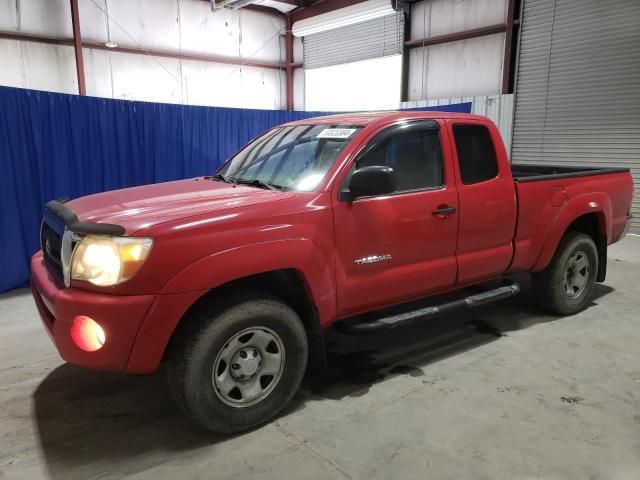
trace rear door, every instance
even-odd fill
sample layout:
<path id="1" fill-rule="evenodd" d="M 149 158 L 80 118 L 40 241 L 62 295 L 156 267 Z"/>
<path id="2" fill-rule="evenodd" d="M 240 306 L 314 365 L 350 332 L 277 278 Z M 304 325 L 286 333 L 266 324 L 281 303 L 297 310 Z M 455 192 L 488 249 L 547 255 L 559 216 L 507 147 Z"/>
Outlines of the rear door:
<path id="1" fill-rule="evenodd" d="M 457 248 L 458 272 L 458 285 L 464 285 L 501 276 L 509 266 L 513 253 L 512 243 L 516 222 L 516 206 L 515 189 L 508 159 L 498 130 L 485 122 L 477 120 L 448 120 L 447 124 L 454 151 L 459 200 L 459 228 Z"/>
<path id="2" fill-rule="evenodd" d="M 396 173 L 397 187 L 393 194 L 359 198 L 353 201 L 341 201 L 334 191 L 334 214 L 337 288 L 339 315 L 343 316 L 422 296 L 427 293 L 452 287 L 456 281 L 457 195 L 453 170 L 444 166 L 451 165 L 450 150 L 442 147 L 440 123 L 431 120 L 399 124 L 383 129 L 371 139 L 356 158 L 356 162 L 336 185 L 336 189 L 348 188 L 348 178 L 355 169 L 367 166 L 380 165 L 392 167 Z M 449 209 L 447 213 L 437 213 L 444 209 Z"/>

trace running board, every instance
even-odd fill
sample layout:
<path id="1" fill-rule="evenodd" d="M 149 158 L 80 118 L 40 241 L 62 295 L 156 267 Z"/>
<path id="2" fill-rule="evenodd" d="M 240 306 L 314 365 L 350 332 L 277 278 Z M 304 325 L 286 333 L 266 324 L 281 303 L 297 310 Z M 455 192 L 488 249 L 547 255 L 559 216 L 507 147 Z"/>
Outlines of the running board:
<path id="1" fill-rule="evenodd" d="M 443 315 L 473 308 L 517 295 L 520 291 L 520 285 L 514 282 L 482 293 L 469 296 L 465 298 L 400 314 L 380 318 L 369 322 L 347 321 L 339 321 L 335 323 L 335 328 L 342 333 L 353 335 L 365 335 L 371 333 L 399 328 L 411 325 Z"/>

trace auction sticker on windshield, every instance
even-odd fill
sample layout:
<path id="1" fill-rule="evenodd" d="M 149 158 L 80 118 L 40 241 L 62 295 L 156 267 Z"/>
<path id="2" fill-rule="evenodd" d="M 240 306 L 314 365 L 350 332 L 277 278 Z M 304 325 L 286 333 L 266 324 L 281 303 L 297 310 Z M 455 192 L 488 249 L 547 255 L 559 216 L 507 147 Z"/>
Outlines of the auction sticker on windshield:
<path id="1" fill-rule="evenodd" d="M 318 134 L 316 138 L 344 139 L 348 138 L 358 129 L 342 128 L 327 128 L 322 131 Z"/>

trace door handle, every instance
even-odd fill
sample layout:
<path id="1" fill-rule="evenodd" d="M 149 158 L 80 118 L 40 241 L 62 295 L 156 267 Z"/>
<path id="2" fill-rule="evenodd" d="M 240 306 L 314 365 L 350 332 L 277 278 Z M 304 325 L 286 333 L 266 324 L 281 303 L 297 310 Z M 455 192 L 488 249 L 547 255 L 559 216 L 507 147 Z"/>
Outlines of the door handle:
<path id="1" fill-rule="evenodd" d="M 446 217 L 451 214 L 456 212 L 456 208 L 445 205 L 443 205 L 432 211 L 432 215 L 439 217 Z"/>

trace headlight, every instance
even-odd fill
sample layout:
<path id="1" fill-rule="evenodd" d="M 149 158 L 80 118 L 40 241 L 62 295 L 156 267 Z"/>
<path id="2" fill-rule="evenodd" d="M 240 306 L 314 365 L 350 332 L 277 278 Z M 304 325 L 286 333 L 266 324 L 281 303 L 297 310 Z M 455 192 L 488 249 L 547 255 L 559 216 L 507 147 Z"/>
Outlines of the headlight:
<path id="1" fill-rule="evenodd" d="M 100 286 L 109 286 L 118 284 L 128 280 L 134 276 L 146 259 L 153 244 L 153 240 L 149 238 L 131 237 L 114 237 L 86 235 L 74 249 L 71 264 L 71 278 L 77 280 L 85 280 Z"/>

